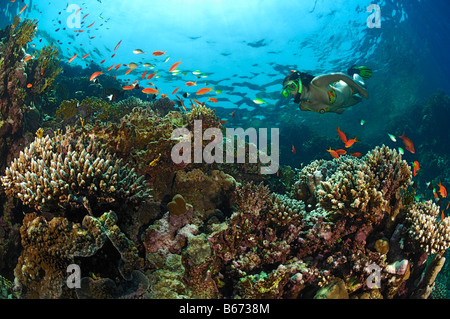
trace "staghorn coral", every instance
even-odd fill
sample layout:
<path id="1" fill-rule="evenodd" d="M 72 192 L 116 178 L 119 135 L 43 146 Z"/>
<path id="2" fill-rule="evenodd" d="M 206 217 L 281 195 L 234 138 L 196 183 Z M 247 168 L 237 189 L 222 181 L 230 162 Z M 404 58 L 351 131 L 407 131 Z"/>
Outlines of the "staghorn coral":
<path id="1" fill-rule="evenodd" d="M 54 138 L 47 136 L 43 138 L 36 138 L 11 164 L 5 171 L 6 175 L 1 178 L 2 184 L 7 194 L 18 198 L 26 205 L 33 206 L 38 209 L 52 208 L 74 204 L 79 205 L 84 205 L 91 214 L 90 206 L 94 203 L 98 205 L 114 202 L 118 199 L 131 200 L 141 200 L 149 197 L 145 182 L 142 177 L 138 178 L 133 169 L 129 169 L 121 164 L 122 160 L 115 158 L 110 154 L 101 150 L 94 134 L 90 137 L 82 136 L 74 142 L 70 138 L 61 135 Z"/>

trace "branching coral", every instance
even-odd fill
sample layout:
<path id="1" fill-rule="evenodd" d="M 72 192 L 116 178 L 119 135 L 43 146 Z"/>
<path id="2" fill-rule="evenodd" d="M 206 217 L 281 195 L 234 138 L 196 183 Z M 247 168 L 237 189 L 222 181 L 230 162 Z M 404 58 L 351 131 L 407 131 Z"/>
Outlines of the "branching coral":
<path id="1" fill-rule="evenodd" d="M 406 221 L 409 225 L 409 235 L 416 247 L 425 251 L 429 254 L 433 254 L 438 253 L 442 255 L 450 246 L 450 217 L 447 217 L 442 220 L 437 221 L 439 214 L 439 207 L 430 201 L 425 202 L 416 203 L 407 211 Z"/>
<path id="2" fill-rule="evenodd" d="M 7 194 L 21 199 L 24 204 L 33 206 L 39 209 L 56 207 L 60 205 L 65 206 L 72 203 L 82 204 L 90 211 L 90 205 L 95 202 L 97 204 L 113 202 L 118 199 L 131 200 L 141 200 L 149 197 L 145 182 L 142 177 L 138 178 L 133 169 L 129 169 L 122 165 L 122 160 L 114 158 L 111 154 L 102 151 L 94 135 L 89 138 L 82 136 L 76 142 L 65 136 L 52 138 L 48 136 L 44 138 L 37 138 L 12 162 L 10 167 L 5 170 L 6 175 L 1 180 Z"/>

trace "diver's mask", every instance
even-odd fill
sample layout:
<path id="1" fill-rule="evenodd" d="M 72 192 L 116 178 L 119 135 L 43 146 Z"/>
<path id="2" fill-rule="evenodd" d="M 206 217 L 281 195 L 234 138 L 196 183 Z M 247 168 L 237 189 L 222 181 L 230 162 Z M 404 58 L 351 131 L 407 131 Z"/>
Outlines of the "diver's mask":
<path id="1" fill-rule="evenodd" d="M 302 90 L 302 84 L 300 80 L 291 80 L 284 86 L 281 92 L 281 94 L 284 98 L 288 98 L 291 94 L 291 91 L 294 91 L 298 93 L 295 98 L 294 101 L 295 103 L 299 103 Z"/>

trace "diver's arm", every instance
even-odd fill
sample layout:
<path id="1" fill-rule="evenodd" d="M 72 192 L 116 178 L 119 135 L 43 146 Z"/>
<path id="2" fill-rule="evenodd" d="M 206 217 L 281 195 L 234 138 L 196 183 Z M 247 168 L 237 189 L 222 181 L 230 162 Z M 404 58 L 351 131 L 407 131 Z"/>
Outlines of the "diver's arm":
<path id="1" fill-rule="evenodd" d="M 367 90 L 360 86 L 360 85 L 345 74 L 343 73 L 330 73 L 332 74 L 327 74 L 318 76 L 313 79 L 312 81 L 316 86 L 323 87 L 332 83 L 336 82 L 341 81 L 341 80 L 347 84 L 351 87 L 357 90 L 360 95 L 365 98 L 368 99 L 368 94 Z"/>

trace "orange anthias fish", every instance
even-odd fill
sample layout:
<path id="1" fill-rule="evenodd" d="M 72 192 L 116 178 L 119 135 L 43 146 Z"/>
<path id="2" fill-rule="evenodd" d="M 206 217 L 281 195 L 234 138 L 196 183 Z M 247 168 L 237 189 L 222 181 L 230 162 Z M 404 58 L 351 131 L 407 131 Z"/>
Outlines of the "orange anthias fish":
<path id="1" fill-rule="evenodd" d="M 165 55 L 165 52 L 167 51 L 155 51 L 151 54 L 154 56 L 158 56 Z"/>
<path id="2" fill-rule="evenodd" d="M 353 153 L 350 155 L 356 157 L 360 157 L 363 155 L 361 153 L 357 152 Z"/>
<path id="3" fill-rule="evenodd" d="M 235 116 L 235 111 L 237 110 L 233 110 L 231 113 L 232 118 L 236 117 Z"/>
<path id="4" fill-rule="evenodd" d="M 345 144 L 345 147 L 348 148 L 352 146 L 355 142 L 358 142 L 356 137 L 353 139 L 348 140 Z"/>
<path id="5" fill-rule="evenodd" d="M 341 140 L 344 144 L 347 143 L 347 139 L 345 133 L 340 130 L 338 125 L 337 131 L 339 136 Z"/>
<path id="6" fill-rule="evenodd" d="M 129 68 L 131 69 L 128 69 L 125 73 L 125 75 L 129 74 L 132 70 L 133 72 L 133 69 Z"/>
<path id="7" fill-rule="evenodd" d="M 120 67 L 122 64 L 119 64 L 115 66 L 115 70 L 117 71 Z"/>
<path id="8" fill-rule="evenodd" d="M 197 91 L 196 94 L 198 95 L 202 95 L 213 90 L 212 87 L 210 88 L 203 88 Z"/>
<path id="9" fill-rule="evenodd" d="M 414 178 L 416 176 L 418 171 L 420 170 L 419 163 L 418 161 L 414 161 L 413 164 L 413 174 Z"/>
<path id="10" fill-rule="evenodd" d="M 26 4 L 19 12 L 20 15 L 26 8 L 28 4 Z"/>
<path id="11" fill-rule="evenodd" d="M 215 98 L 213 97 L 209 97 L 211 98 L 208 98 L 208 100 L 214 103 L 217 103 L 219 101 Z"/>
<path id="12" fill-rule="evenodd" d="M 147 87 L 149 88 L 144 88 L 142 91 L 143 93 L 148 94 L 159 94 L 159 90 L 153 89 L 155 88 Z"/>
<path id="13" fill-rule="evenodd" d="M 173 64 L 170 68 L 168 72 L 173 72 L 178 66 L 181 62 L 181 60 L 178 62 Z"/>
<path id="14" fill-rule="evenodd" d="M 187 87 L 188 86 L 194 86 L 195 85 L 196 86 L 197 85 L 196 82 L 189 81 L 185 83 Z"/>
<path id="15" fill-rule="evenodd" d="M 292 145 L 292 153 L 296 154 L 296 150 L 293 144 Z"/>
<path id="16" fill-rule="evenodd" d="M 142 75 L 141 78 L 144 79 L 146 75 L 147 71 L 148 70 L 145 70 Z"/>
<path id="17" fill-rule="evenodd" d="M 447 191 L 445 187 L 441 184 L 441 182 L 440 180 L 438 185 L 437 185 L 439 188 L 439 192 L 442 197 L 445 198 L 447 197 Z"/>
<path id="18" fill-rule="evenodd" d="M 413 155 L 415 152 L 414 145 L 412 141 L 407 137 L 405 137 L 405 132 L 404 130 L 402 136 L 400 136 L 398 137 L 402 139 L 406 149 L 412 153 Z"/>
<path id="19" fill-rule="evenodd" d="M 336 153 L 340 155 L 344 155 L 348 152 L 346 150 L 342 149 L 338 149 L 337 151 L 336 149 Z"/>
<path id="20" fill-rule="evenodd" d="M 172 96 L 173 95 L 178 91 L 179 87 L 178 87 L 172 92 Z"/>
<path id="21" fill-rule="evenodd" d="M 86 57 L 90 55 L 90 53 L 85 54 L 82 58 L 83 59 L 87 58 Z"/>
<path id="22" fill-rule="evenodd" d="M 114 66 L 114 64 L 108 68 L 107 71 L 110 71 Z"/>
<path id="23" fill-rule="evenodd" d="M 28 85 L 27 83 L 27 88 L 31 88 L 33 86 L 30 82 Z"/>
<path id="24" fill-rule="evenodd" d="M 94 72 L 91 76 L 89 81 L 92 81 L 93 80 L 100 75 L 103 74 L 101 71 L 97 71 L 99 72 Z"/>
<path id="25" fill-rule="evenodd" d="M 34 57 L 31 55 L 27 55 L 24 59 L 25 63 L 26 62 L 32 59 Z"/>
<path id="26" fill-rule="evenodd" d="M 116 46 L 114 50 L 115 52 L 117 50 L 122 41 L 121 39 Z"/>
<path id="27" fill-rule="evenodd" d="M 337 159 L 339 158 L 339 154 L 335 151 L 331 149 L 331 146 L 329 150 L 326 150 L 329 152 L 332 157 Z"/>
<path id="28" fill-rule="evenodd" d="M 126 86 L 125 86 L 121 89 L 126 90 L 131 90 L 135 89 L 135 85 L 128 85 Z"/>
<path id="29" fill-rule="evenodd" d="M 92 27 L 95 23 L 95 20 L 93 23 L 86 27 L 88 28 Z"/>
<path id="30" fill-rule="evenodd" d="M 68 63 L 70 63 L 79 55 L 77 54 L 76 54 L 68 60 Z"/>

